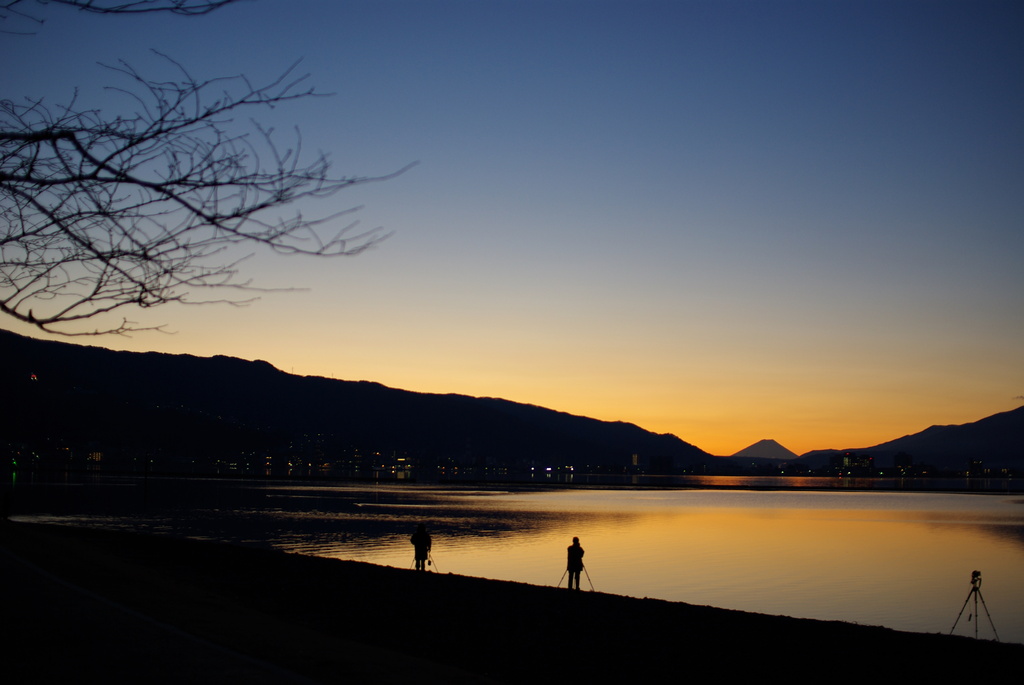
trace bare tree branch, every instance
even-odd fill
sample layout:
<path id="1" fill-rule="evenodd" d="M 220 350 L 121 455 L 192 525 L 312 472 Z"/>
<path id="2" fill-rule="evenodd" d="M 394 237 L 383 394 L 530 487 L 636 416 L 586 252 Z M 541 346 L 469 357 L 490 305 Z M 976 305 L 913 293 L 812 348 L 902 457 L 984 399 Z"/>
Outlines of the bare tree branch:
<path id="1" fill-rule="evenodd" d="M 31 16 L 26 6 L 51 4 L 68 7 L 91 13 L 113 14 L 168 13 L 190 16 L 207 14 L 227 5 L 236 3 L 241 0 L 1 0 L 0 10 L 20 16 Z"/>
<path id="2" fill-rule="evenodd" d="M 79 108 L 75 102 L 55 108 L 40 100 L 0 101 L 0 312 L 44 330 L 67 335 L 123 334 L 142 329 L 125 318 L 110 324 L 110 316 L 133 307 L 148 308 L 173 302 L 196 303 L 222 300 L 189 297 L 198 292 L 216 290 L 252 291 L 250 282 L 238 278 L 239 258 L 232 256 L 236 245 L 261 245 L 281 254 L 337 256 L 358 254 L 386 237 L 379 229 L 361 230 L 353 220 L 330 230 L 349 211 L 309 220 L 297 210 L 282 217 L 278 210 L 302 200 L 326 197 L 353 185 L 392 177 L 332 177 L 328 158 L 321 153 L 304 162 L 298 132 L 291 147 L 280 148 L 271 132 L 253 123 L 246 132 L 236 132 L 235 117 L 247 111 L 316 95 L 293 70 L 260 87 L 240 76 L 199 81 L 167 57 L 177 73 L 169 80 L 149 80 L 124 62 L 111 68 L 129 84 L 116 90 L 133 98 L 136 113 L 108 119 L 101 111 Z M 92 329 L 81 329 L 90 319 L 103 323 Z"/>
<path id="3" fill-rule="evenodd" d="M 280 254 L 328 256 L 357 255 L 386 237 L 379 229 L 363 230 L 347 216 L 359 207 L 315 219 L 305 218 L 296 204 L 311 198 L 324 198 L 352 185 L 393 177 L 335 177 L 323 152 L 306 162 L 297 130 L 291 147 L 280 148 L 274 133 L 253 122 L 244 130 L 236 127 L 235 118 L 243 113 L 317 95 L 292 68 L 261 87 L 240 76 L 199 81 L 180 65 L 163 55 L 176 74 L 168 80 L 149 79 L 124 62 L 110 67 L 127 85 L 113 89 L 128 97 L 135 114 L 115 117 L 77 106 L 77 96 L 67 105 L 53 106 L 40 99 L 0 100 L 0 312 L 49 332 L 71 335 L 125 334 L 144 329 L 120 313 L 170 303 L 249 302 L 257 288 L 239 276 L 239 246 L 262 246 Z M 189 16 L 206 14 L 241 0 L 0 0 L 0 21 L 19 20 L 43 24 L 37 11 L 50 4 L 96 14 L 168 13 Z M 195 297 L 214 290 L 232 292 L 236 297 Z"/>

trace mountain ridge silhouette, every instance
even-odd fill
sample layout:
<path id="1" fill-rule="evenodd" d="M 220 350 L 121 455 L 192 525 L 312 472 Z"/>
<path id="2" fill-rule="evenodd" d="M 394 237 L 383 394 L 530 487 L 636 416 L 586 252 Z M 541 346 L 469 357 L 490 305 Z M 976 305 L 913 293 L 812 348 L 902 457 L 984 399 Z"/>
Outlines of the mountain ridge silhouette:
<path id="1" fill-rule="evenodd" d="M 711 460 L 711 455 L 671 434 L 656 434 L 629 423 L 604 421 L 502 399 L 425 393 L 390 388 L 376 382 L 340 380 L 288 374 L 263 361 L 248 361 L 221 355 L 210 357 L 150 352 L 126 352 L 54 341 L 43 341 L 0 330 L 0 348 L 6 361 L 2 375 L 4 385 L 24 400 L 6 419 L 5 433 L 12 442 L 29 443 L 44 434 L 87 450 L 87 445 L 122 453 L 157 450 L 166 457 L 184 458 L 183 451 L 211 457 L 219 450 L 231 449 L 242 453 L 281 451 L 300 442 L 331 455 L 346 448 L 407 453 L 425 463 L 452 461 L 468 466 L 596 466 L 610 469 L 626 467 L 635 453 L 673 467 Z"/>
<path id="2" fill-rule="evenodd" d="M 355 451 L 404 454 L 426 466 L 447 464 L 466 467 L 564 468 L 588 466 L 619 473 L 638 466 L 650 472 L 666 473 L 705 465 L 717 470 L 736 468 L 729 457 L 715 457 L 674 435 L 653 433 L 630 423 L 589 418 L 539 406 L 490 397 L 427 393 L 391 388 L 372 381 L 352 381 L 289 374 L 262 360 L 250 361 L 223 355 L 209 357 L 151 352 L 121 352 L 95 346 L 40 340 L 0 330 L 1 380 L 13 407 L 0 414 L 3 439 L 19 451 L 74 447 L 79 453 L 95 450 L 126 458 L 132 454 L 182 461 L 219 459 L 233 454 L 255 458 L 299 453 L 329 459 Z M 937 425 L 872 447 L 814 450 L 796 459 L 817 468 L 844 451 L 873 455 L 878 466 L 892 465 L 895 454 L 905 453 L 918 463 L 963 470 L 970 459 L 982 459 L 986 467 L 1019 467 L 1024 464 L 1024 406 L 963 425 Z M 757 458 L 782 463 L 784 455 Z"/>
<path id="3" fill-rule="evenodd" d="M 911 457 L 917 462 L 925 462 L 940 468 L 966 469 L 968 459 L 980 459 L 986 467 L 995 468 L 1019 467 L 1024 465 L 1024 406 L 963 424 L 933 425 L 921 431 L 870 447 L 811 451 L 801 455 L 800 460 L 811 464 L 824 463 L 832 455 L 850 452 L 874 456 L 878 465 L 886 466 L 891 465 L 895 456 L 902 453 Z"/>

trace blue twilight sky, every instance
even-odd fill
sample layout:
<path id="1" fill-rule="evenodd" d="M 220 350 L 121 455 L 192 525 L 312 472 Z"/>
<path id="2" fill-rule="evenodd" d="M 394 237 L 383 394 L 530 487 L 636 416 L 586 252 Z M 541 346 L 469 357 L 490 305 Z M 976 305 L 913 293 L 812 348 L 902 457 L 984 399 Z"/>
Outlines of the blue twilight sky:
<path id="1" fill-rule="evenodd" d="M 256 82 L 272 80 L 294 62 L 327 97 L 252 114 L 288 142 L 299 127 L 305 149 L 328 151 L 340 175 L 381 175 L 420 162 L 395 180 L 355 188 L 303 210 L 326 213 L 361 204 L 361 225 L 395 232 L 384 244 L 356 258 L 326 261 L 255 255 L 245 271 L 259 286 L 309 289 L 268 295 L 249 307 L 179 307 L 139 312 L 133 319 L 177 331 L 89 341 L 110 347 L 264 359 L 289 372 L 378 381 L 403 389 L 496 396 L 670 432 L 715 454 L 730 454 L 764 437 L 796 450 L 868 446 L 940 423 L 964 423 L 1021 405 L 1024 380 L 1024 6 L 1017 2 L 882 2 L 406 1 L 250 0 L 204 17 L 94 17 L 48 6 L 36 35 L 0 38 L 2 97 L 41 96 L 57 105 L 77 90 L 82 104 L 127 112 L 127 100 L 102 86 L 125 84 L 96 64 L 125 60 L 147 74 L 166 76 L 169 68 L 151 49 L 169 54 L 200 78 L 245 74 Z"/>

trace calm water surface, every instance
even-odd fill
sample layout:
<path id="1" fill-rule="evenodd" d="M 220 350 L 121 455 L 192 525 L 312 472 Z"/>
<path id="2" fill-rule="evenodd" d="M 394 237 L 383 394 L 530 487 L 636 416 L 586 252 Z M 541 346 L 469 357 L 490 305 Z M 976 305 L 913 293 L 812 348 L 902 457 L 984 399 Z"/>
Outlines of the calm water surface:
<path id="1" fill-rule="evenodd" d="M 604 489 L 494 489 L 416 485 L 363 485 L 198 479 L 93 479 L 87 482 L 18 483 L 13 490 L 15 510 L 24 519 L 175 534 L 407 568 L 412 565 L 411 533 L 422 520 L 434 537 L 433 568 L 437 571 L 547 585 L 559 583 L 565 567 L 565 547 L 578 535 L 586 551 L 583 587 L 616 594 L 657 598 L 757 612 L 863 623 L 919 632 L 948 633 L 971 592 L 971 571 L 982 571 L 981 594 L 1001 641 L 1024 642 L 1024 497 L 1020 494 Z M 974 635 L 973 598 L 957 624 L 957 634 Z M 992 639 L 994 634 L 981 604 L 978 637 Z"/>

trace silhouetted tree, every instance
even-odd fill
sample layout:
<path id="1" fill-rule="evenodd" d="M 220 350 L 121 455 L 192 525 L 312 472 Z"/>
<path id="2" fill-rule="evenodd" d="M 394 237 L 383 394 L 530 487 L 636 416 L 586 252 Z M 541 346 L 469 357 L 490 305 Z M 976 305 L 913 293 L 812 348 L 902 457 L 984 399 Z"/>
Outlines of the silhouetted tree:
<path id="1" fill-rule="evenodd" d="M 253 290 L 249 281 L 238 279 L 239 258 L 228 249 L 238 245 L 263 246 L 281 254 L 332 256 L 358 254 L 384 237 L 378 230 L 356 231 L 354 222 L 336 228 L 341 213 L 307 220 L 297 209 L 282 219 L 278 210 L 301 199 L 327 196 L 351 185 L 377 179 L 332 176 L 328 158 L 321 153 L 305 161 L 298 132 L 291 147 L 279 148 L 268 131 L 255 124 L 244 133 L 235 127 L 233 117 L 243 111 L 315 96 L 293 68 L 268 83 L 258 86 L 243 76 L 198 80 L 174 60 L 164 56 L 175 75 L 165 80 L 149 79 L 124 62 L 108 68 L 126 84 L 116 89 L 133 101 L 133 113 L 115 117 L 71 103 L 54 107 L 40 99 L 0 100 L 0 312 L 44 330 L 67 335 L 121 334 L 142 328 L 118 313 L 132 307 L 148 308 L 172 302 L 246 302 L 245 297 L 194 298 L 197 290 Z M 95 13 L 168 12 L 189 15 L 206 14 L 235 0 L 7 0 L 0 3 L 0 18 L 33 19 L 24 8 L 34 2 L 64 5 Z"/>

